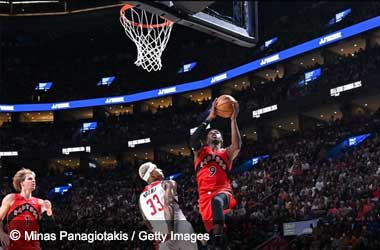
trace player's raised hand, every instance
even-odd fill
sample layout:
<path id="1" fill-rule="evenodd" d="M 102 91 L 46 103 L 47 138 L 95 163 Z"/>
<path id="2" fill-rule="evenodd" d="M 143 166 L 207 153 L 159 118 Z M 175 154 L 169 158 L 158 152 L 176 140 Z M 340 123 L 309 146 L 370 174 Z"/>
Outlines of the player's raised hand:
<path id="1" fill-rule="evenodd" d="M 217 98 L 215 98 L 212 104 L 209 115 L 208 114 L 207 120 L 211 121 L 212 120 L 216 118 L 216 106 Z"/>
<path id="2" fill-rule="evenodd" d="M 52 215 L 52 205 L 50 201 L 48 200 L 44 200 L 42 206 L 42 213 L 45 212 L 46 212 L 47 215 L 50 216 Z"/>
<path id="3" fill-rule="evenodd" d="M 232 109 L 233 107 L 233 113 L 232 111 L 231 118 L 229 119 L 233 120 L 236 120 L 237 117 L 239 112 L 239 103 L 237 102 L 233 102 Z"/>

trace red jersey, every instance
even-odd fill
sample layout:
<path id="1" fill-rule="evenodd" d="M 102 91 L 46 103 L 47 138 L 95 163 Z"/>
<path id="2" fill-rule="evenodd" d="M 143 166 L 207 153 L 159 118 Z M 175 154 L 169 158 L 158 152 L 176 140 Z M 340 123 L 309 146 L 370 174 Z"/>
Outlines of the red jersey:
<path id="1" fill-rule="evenodd" d="M 29 199 L 25 199 L 24 197 L 19 194 L 15 194 L 14 202 L 8 212 L 7 217 L 8 224 L 7 228 L 9 233 L 13 230 L 18 230 L 21 234 L 20 240 L 10 240 L 10 244 L 7 250 L 40 250 L 40 245 L 38 240 L 25 240 L 25 232 L 28 232 L 28 235 L 31 235 L 31 232 L 39 233 L 39 226 L 38 222 L 41 211 L 40 206 L 38 202 L 38 198 L 33 197 Z"/>
<path id="2" fill-rule="evenodd" d="M 211 202 L 214 196 L 220 193 L 226 194 L 230 202 L 228 208 L 224 210 L 225 214 L 235 207 L 236 201 L 233 197 L 228 173 L 232 168 L 231 162 L 229 161 L 226 149 L 222 149 L 214 151 L 208 146 L 203 146 L 195 162 L 195 167 L 199 196 L 198 202 L 199 206 L 199 211 L 202 217 L 206 231 L 209 232 L 213 229 L 213 216 Z"/>
<path id="3" fill-rule="evenodd" d="M 198 190 L 200 196 L 209 192 L 213 192 L 219 190 L 223 190 L 227 191 L 232 192 L 230 181 L 227 173 L 233 168 L 228 158 L 226 149 L 221 149 L 214 151 L 208 146 L 203 146 L 199 154 L 194 163 L 195 167 Z"/>

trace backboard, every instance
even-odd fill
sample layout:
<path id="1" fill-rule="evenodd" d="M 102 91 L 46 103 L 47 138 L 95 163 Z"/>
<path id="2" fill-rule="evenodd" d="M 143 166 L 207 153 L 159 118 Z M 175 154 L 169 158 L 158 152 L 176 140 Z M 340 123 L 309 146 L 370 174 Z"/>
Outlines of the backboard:
<path id="1" fill-rule="evenodd" d="M 124 2 L 158 15 L 176 23 L 220 38 L 235 44 L 246 47 L 254 47 L 258 41 L 258 19 L 257 2 L 253 1 L 237 1 L 232 1 L 126 1 Z"/>

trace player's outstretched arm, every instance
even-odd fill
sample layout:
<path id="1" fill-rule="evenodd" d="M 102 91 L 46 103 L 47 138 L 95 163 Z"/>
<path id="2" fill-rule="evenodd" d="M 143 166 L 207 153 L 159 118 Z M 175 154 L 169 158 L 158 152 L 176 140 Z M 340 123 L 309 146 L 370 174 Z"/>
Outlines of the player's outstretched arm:
<path id="1" fill-rule="evenodd" d="M 239 106 L 238 102 L 234 102 L 236 103 L 233 103 L 233 112 L 230 119 L 231 119 L 231 144 L 227 149 L 227 153 L 230 161 L 232 162 L 237 156 L 241 148 L 241 144 L 242 144 L 241 138 L 237 123 L 237 118 L 239 111 Z"/>
<path id="2" fill-rule="evenodd" d="M 9 238 L 8 234 L 4 232 L 3 227 L 3 222 L 2 222 L 6 215 L 10 207 L 12 202 L 14 199 L 14 194 L 8 194 L 7 197 L 6 195 L 2 201 L 2 203 L 0 209 L 0 241 L 3 246 L 8 246 L 9 244 Z"/>
<path id="3" fill-rule="evenodd" d="M 216 111 L 215 107 L 217 98 L 213 101 L 210 111 L 210 112 L 208 116 L 205 121 L 204 121 L 196 128 L 195 132 L 191 135 L 190 140 L 190 146 L 192 150 L 194 153 L 195 158 L 196 158 L 198 154 L 200 149 L 202 146 L 201 139 L 207 127 L 214 118 L 215 120 L 216 115 Z"/>
<path id="4" fill-rule="evenodd" d="M 164 212 L 166 223 L 167 221 L 168 229 L 169 233 L 173 232 L 174 228 L 174 208 L 176 200 L 175 197 L 176 197 L 176 193 L 175 182 L 169 181 L 168 181 L 164 183 L 164 188 L 165 192 L 164 197 Z"/>

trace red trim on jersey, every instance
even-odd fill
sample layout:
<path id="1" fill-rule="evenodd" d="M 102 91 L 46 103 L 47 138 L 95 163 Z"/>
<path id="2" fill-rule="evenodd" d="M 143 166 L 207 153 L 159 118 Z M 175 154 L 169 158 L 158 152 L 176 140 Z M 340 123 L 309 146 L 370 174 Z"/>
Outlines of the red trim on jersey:
<path id="1" fill-rule="evenodd" d="M 144 188 L 143 192 L 145 192 L 161 183 L 161 180 L 156 180 L 158 181 L 155 181 L 148 185 Z"/>

